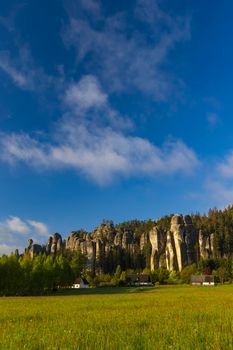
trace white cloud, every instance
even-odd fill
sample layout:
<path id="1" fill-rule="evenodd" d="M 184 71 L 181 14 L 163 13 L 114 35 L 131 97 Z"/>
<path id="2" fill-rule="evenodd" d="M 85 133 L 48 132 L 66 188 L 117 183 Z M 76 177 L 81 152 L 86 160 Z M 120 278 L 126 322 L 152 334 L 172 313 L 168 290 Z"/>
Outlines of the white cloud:
<path id="1" fill-rule="evenodd" d="M 23 234 L 27 234 L 29 233 L 29 229 L 28 225 L 24 222 L 18 217 L 14 216 L 10 216 L 6 221 L 2 222 L 0 222 L 0 233 L 8 232 L 12 233 L 13 232 Z"/>
<path id="2" fill-rule="evenodd" d="M 107 125 L 112 127 L 116 129 L 132 129 L 133 125 L 132 121 L 126 116 L 122 116 L 115 110 L 111 108 L 108 101 L 108 97 L 106 93 L 104 93 L 96 77 L 92 75 L 88 75 L 81 78 L 79 82 L 73 83 L 68 87 L 65 93 L 64 98 L 64 104 L 66 108 L 71 113 L 74 118 L 80 119 L 80 122 L 90 123 L 93 127 Z M 63 128 L 70 128 L 70 124 L 62 127 Z M 65 120 L 65 124 L 67 124 Z"/>
<path id="3" fill-rule="evenodd" d="M 178 42 L 189 39 L 190 35 L 189 22 L 189 18 L 176 17 L 172 17 L 162 11 L 156 2 L 140 1 L 132 13 L 118 13 L 110 17 L 103 18 L 98 22 L 98 26 L 94 26 L 86 19 L 80 18 L 79 13 L 67 7 L 70 20 L 69 25 L 63 33 L 63 37 L 65 44 L 76 48 L 78 63 L 85 60 L 84 64 L 88 64 L 89 73 L 92 69 L 98 72 L 101 78 L 111 91 L 118 90 L 123 90 L 130 91 L 134 88 L 159 100 L 165 100 L 171 92 L 177 90 L 179 84 L 179 80 L 166 73 L 164 67 L 168 62 L 168 55 L 170 51 Z M 139 18 L 146 23 L 150 22 L 149 33 L 145 34 L 136 30 L 135 27 L 130 26 L 127 16 L 132 15 L 136 21 Z M 94 22 L 95 17 L 91 18 Z"/>
<path id="4" fill-rule="evenodd" d="M 44 223 L 33 220 L 27 220 L 27 221 L 31 227 L 35 229 L 35 230 L 39 235 L 47 237 L 49 236 L 49 232 L 48 228 Z"/>
<path id="5" fill-rule="evenodd" d="M 219 171 L 222 176 L 230 178 L 233 178 L 233 150 L 232 150 L 224 157 L 223 161 L 219 162 L 217 166 L 217 170 Z"/>
<path id="6" fill-rule="evenodd" d="M 4 243 L 1 244 L 0 242 L 0 256 L 3 255 L 8 255 L 15 252 L 16 249 L 21 249 L 22 252 L 23 249 L 21 247 L 13 245 L 9 245 Z"/>
<path id="7" fill-rule="evenodd" d="M 107 96 L 102 90 L 96 78 L 92 76 L 82 77 L 79 82 L 68 87 L 64 99 L 64 104 L 67 109 L 66 113 L 57 123 L 48 141 L 36 139 L 25 133 L 1 134 L 0 141 L 0 159 L 12 165 L 21 162 L 40 171 L 53 170 L 68 168 L 74 169 L 80 175 L 84 175 L 101 185 L 109 183 L 117 177 L 153 176 L 163 174 L 170 175 L 176 173 L 191 173 L 198 164 L 196 153 L 180 140 L 170 141 L 159 147 L 146 139 L 128 134 L 129 120 L 110 107 Z"/>
<path id="8" fill-rule="evenodd" d="M 85 175 L 100 184 L 105 184 L 112 181 L 117 176 L 153 176 L 157 174 L 163 174 L 170 175 L 176 173 L 190 173 L 198 164 L 198 160 L 194 151 L 192 150 L 181 141 L 177 140 L 166 143 L 160 148 L 154 145 L 148 140 L 138 137 L 127 135 L 120 131 L 115 131 L 110 127 L 104 127 L 100 128 L 91 123 L 90 125 L 81 124 L 71 120 L 62 121 L 57 125 L 56 136 L 56 140 L 46 144 L 33 139 L 28 135 L 21 134 L 1 135 L 1 155 L 2 159 L 12 164 L 19 161 L 26 163 L 30 167 L 32 166 L 40 171 L 49 169 L 72 168 L 78 172 Z"/>
<path id="9" fill-rule="evenodd" d="M 89 75 L 81 79 L 79 83 L 73 84 L 70 86 L 68 88 L 65 95 L 65 101 L 71 108 L 75 109 L 79 112 L 81 111 L 85 111 L 91 108 L 98 108 L 106 105 L 107 101 L 107 96 L 102 90 L 97 79 L 93 76 Z"/>
<path id="10" fill-rule="evenodd" d="M 211 162 L 207 165 L 207 161 L 206 164 L 207 168 L 205 172 L 205 176 L 203 178 L 203 186 L 204 190 L 202 194 L 205 198 L 210 204 L 210 206 L 218 206 L 225 207 L 228 205 L 233 203 L 233 152 L 232 150 L 223 157 L 221 161 L 217 161 Z"/>
<path id="11" fill-rule="evenodd" d="M 205 187 L 208 195 L 212 200 L 214 200 L 215 205 L 227 206 L 228 205 L 233 203 L 233 184 L 227 183 L 222 179 L 220 177 L 218 180 L 209 178 L 205 183 Z"/>
<path id="12" fill-rule="evenodd" d="M 27 235 L 33 233 L 35 233 L 44 236 L 48 236 L 49 232 L 47 227 L 44 223 L 37 221 L 29 219 L 30 220 L 23 220 L 19 217 L 15 216 L 10 216 L 4 221 L 0 221 L 0 231 L 1 237 L 5 237 L 5 239 L 7 239 L 7 235 L 12 233 L 15 233 L 23 235 Z M 11 240 L 11 236 L 9 235 L 9 240 Z"/>
<path id="13" fill-rule="evenodd" d="M 209 197 L 214 199 L 215 203 L 225 206 L 233 202 L 233 151 L 231 150 L 222 160 L 215 163 L 209 171 L 208 179 L 205 181 L 205 187 Z"/>
<path id="14" fill-rule="evenodd" d="M 34 241 L 39 240 L 44 237 L 49 237 L 49 232 L 48 228 L 45 223 L 34 220 L 24 220 L 17 216 L 9 216 L 7 219 L 0 221 L 0 254 L 8 254 L 15 251 L 15 249 L 20 249 L 20 251 L 23 251 L 23 247 L 27 245 L 27 239 L 34 237 Z"/>

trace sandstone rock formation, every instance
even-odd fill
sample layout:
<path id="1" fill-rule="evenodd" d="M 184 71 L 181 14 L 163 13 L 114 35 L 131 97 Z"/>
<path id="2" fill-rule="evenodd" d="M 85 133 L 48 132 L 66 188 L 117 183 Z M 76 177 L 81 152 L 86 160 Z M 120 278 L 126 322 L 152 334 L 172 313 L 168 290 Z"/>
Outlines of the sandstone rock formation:
<path id="1" fill-rule="evenodd" d="M 151 254 L 151 258 L 150 265 L 151 271 L 153 271 L 158 268 L 161 267 L 162 263 L 162 259 L 161 259 L 164 254 L 166 245 L 166 236 L 164 232 L 156 226 L 149 232 L 149 239 L 152 247 Z"/>
<path id="2" fill-rule="evenodd" d="M 173 233 L 170 231 L 167 232 L 166 249 L 166 266 L 169 271 L 176 270 L 178 270 L 177 257 L 176 253 L 176 249 L 174 239 Z"/>
<path id="3" fill-rule="evenodd" d="M 97 229 L 90 233 L 80 230 L 71 232 L 67 239 L 63 241 L 61 235 L 56 233 L 48 239 L 47 245 L 43 248 L 40 245 L 34 244 L 32 240 L 28 240 L 28 247 L 25 251 L 32 257 L 36 254 L 43 252 L 48 255 L 53 254 L 59 254 L 65 250 L 76 251 L 80 250 L 83 255 L 87 258 L 87 269 L 93 271 L 97 268 L 98 272 L 103 272 L 103 262 L 107 256 L 107 262 L 110 263 L 111 255 L 119 258 L 125 254 L 125 259 L 133 259 L 134 254 L 141 255 L 142 259 L 148 267 L 149 259 L 151 272 L 160 267 L 164 266 L 170 271 L 174 270 L 181 271 L 186 265 L 194 263 L 200 258 L 210 258 L 213 253 L 213 235 L 208 236 L 201 231 L 199 232 L 194 228 L 190 215 L 174 215 L 171 219 L 171 223 L 170 228 L 167 232 L 155 225 L 149 232 L 145 232 L 139 236 L 123 225 L 115 227 L 112 222 L 106 222 L 100 225 Z"/>
<path id="4" fill-rule="evenodd" d="M 62 238 L 60 234 L 59 233 L 55 233 L 54 235 L 49 237 L 48 242 L 46 246 L 46 253 L 49 254 L 54 254 L 58 253 L 62 251 Z"/>
<path id="5" fill-rule="evenodd" d="M 207 259 L 212 257 L 213 255 L 213 233 L 212 235 L 208 235 L 204 232 L 201 229 L 199 232 L 199 252 L 200 258 Z"/>
<path id="6" fill-rule="evenodd" d="M 40 254 L 42 251 L 42 246 L 37 244 L 33 244 L 33 240 L 31 239 L 29 239 L 28 242 L 28 246 L 25 250 L 25 254 L 26 253 L 32 258 L 36 255 Z"/>
<path id="7" fill-rule="evenodd" d="M 198 234 L 192 223 L 192 218 L 188 215 L 184 216 L 180 215 L 174 215 L 171 220 L 171 225 L 170 230 L 167 234 L 166 260 L 168 270 L 176 270 L 181 271 L 186 265 L 191 264 L 197 261 L 198 257 Z"/>
<path id="8" fill-rule="evenodd" d="M 174 215 L 171 220 L 171 226 L 170 230 L 173 235 L 177 262 L 176 261 L 177 265 L 179 271 L 181 271 L 184 266 L 187 265 L 187 247 L 185 239 L 186 235 L 183 217 L 180 215 Z"/>
<path id="9" fill-rule="evenodd" d="M 149 233 L 143 233 L 140 238 L 140 250 L 143 251 L 143 250 L 149 242 Z"/>

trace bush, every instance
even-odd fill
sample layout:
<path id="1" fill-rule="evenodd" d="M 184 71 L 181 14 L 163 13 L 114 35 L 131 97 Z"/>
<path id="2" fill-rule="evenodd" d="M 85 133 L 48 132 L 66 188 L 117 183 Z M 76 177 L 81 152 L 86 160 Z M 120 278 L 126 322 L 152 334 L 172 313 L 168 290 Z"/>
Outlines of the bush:
<path id="1" fill-rule="evenodd" d="M 194 264 L 184 267 L 180 274 L 181 279 L 183 283 L 190 283 L 191 275 L 195 274 L 197 273 L 197 269 L 196 264 Z"/>
<path id="2" fill-rule="evenodd" d="M 175 271 L 171 271 L 169 274 L 169 276 L 166 282 L 169 284 L 178 284 L 182 282 L 180 277 L 180 273 Z"/>
<path id="3" fill-rule="evenodd" d="M 163 284 L 167 283 L 167 281 L 169 277 L 169 272 L 166 268 L 162 267 L 162 268 L 157 269 L 150 274 L 151 276 L 152 283 L 155 284 L 157 282 L 159 282 L 159 284 Z"/>

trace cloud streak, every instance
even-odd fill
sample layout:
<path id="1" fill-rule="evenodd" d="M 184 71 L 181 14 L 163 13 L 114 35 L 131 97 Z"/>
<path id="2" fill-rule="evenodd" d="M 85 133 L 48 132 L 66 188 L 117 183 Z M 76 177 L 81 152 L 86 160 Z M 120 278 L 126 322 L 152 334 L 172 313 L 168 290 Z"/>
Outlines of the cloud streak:
<path id="1" fill-rule="evenodd" d="M 27 223 L 41 236 L 47 237 L 49 236 L 49 232 L 48 228 L 44 223 L 33 220 L 27 220 Z"/>
<path id="2" fill-rule="evenodd" d="M 9 50 L 0 50 L 0 71 L 10 78 L 11 81 L 18 87 L 25 90 L 40 92 L 47 90 L 51 88 L 56 91 L 60 89 L 63 84 L 63 78 L 61 73 L 57 77 L 46 74 L 43 68 L 36 66 L 28 45 L 22 44 L 20 47 L 17 43 L 16 47 L 17 51 L 17 55 L 13 56 Z"/>
<path id="3" fill-rule="evenodd" d="M 168 55 L 178 42 L 190 39 L 189 18 L 175 17 L 170 16 L 160 9 L 157 1 L 138 1 L 132 13 L 117 13 L 113 16 L 107 17 L 92 16 L 92 21 L 89 21 L 85 18 L 80 17 L 75 11 L 71 11 L 70 7 L 66 7 L 69 17 L 69 24 L 63 32 L 63 39 L 66 45 L 75 47 L 77 55 L 77 64 L 81 62 L 90 69 L 97 71 L 102 80 L 111 91 L 124 91 L 132 88 L 143 93 L 151 96 L 157 100 L 166 100 L 169 96 L 175 85 L 178 86 L 178 80 L 165 72 L 163 68 L 168 62 Z M 134 17 L 135 21 L 143 22 L 143 25 L 149 25 L 149 34 L 143 34 L 131 27 L 127 16 Z"/>
<path id="4" fill-rule="evenodd" d="M 0 255 L 4 254 L 8 254 L 14 251 L 19 248 L 22 252 L 23 248 L 21 245 L 24 241 L 26 247 L 26 241 L 33 236 L 33 237 L 38 238 L 49 237 L 49 231 L 47 226 L 45 223 L 30 219 L 24 220 L 17 216 L 9 216 L 6 220 L 0 221 Z"/>
<path id="5" fill-rule="evenodd" d="M 11 164 L 21 162 L 41 171 L 62 169 L 67 168 L 74 169 L 79 174 L 86 176 L 100 185 L 111 183 L 116 177 L 153 176 L 162 174 L 171 175 L 175 173 L 191 173 L 199 163 L 195 152 L 187 146 L 180 140 L 166 141 L 161 148 L 146 139 L 129 134 L 127 130 L 127 121 L 109 106 L 107 98 L 94 77 L 86 76 L 77 84 L 67 88 L 64 100 L 68 110 L 55 126 L 49 142 L 33 138 L 26 133 L 16 134 L 2 134 L 0 142 L 1 156 L 2 160 Z"/>
<path id="6" fill-rule="evenodd" d="M 0 69 L 4 72 L 12 79 L 15 84 L 22 88 L 23 88 L 29 85 L 29 80 L 28 78 L 25 74 L 20 71 L 16 69 L 7 52 L 0 52 Z"/>

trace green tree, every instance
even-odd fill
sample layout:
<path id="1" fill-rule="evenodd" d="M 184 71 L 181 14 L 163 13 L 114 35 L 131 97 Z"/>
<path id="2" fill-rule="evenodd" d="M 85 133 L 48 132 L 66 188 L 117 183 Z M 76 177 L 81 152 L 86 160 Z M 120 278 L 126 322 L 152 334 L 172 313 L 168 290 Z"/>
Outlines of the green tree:
<path id="1" fill-rule="evenodd" d="M 191 275 L 195 275 L 197 273 L 197 269 L 196 264 L 194 264 L 184 267 L 180 273 L 181 280 L 185 283 L 190 283 L 191 277 Z"/>
<path id="2" fill-rule="evenodd" d="M 87 260 L 85 256 L 82 254 L 80 248 L 78 251 L 73 253 L 70 264 L 74 277 L 80 277 L 85 270 Z"/>

